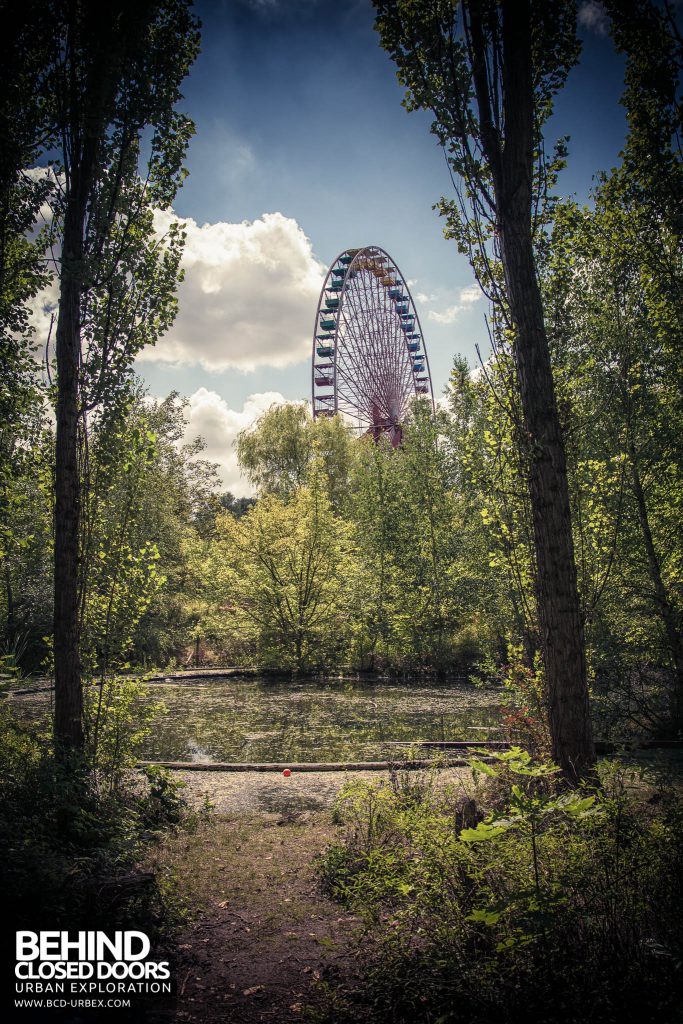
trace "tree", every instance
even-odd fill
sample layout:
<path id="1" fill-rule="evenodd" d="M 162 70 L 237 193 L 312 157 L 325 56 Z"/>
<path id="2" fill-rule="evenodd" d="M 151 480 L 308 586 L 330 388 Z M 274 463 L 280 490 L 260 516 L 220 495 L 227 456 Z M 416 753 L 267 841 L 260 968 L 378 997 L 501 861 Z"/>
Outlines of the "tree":
<path id="1" fill-rule="evenodd" d="M 646 0 L 606 0 L 611 22 L 611 34 L 618 52 L 626 57 L 625 88 L 622 103 L 626 110 L 629 129 L 618 178 L 634 204 L 640 208 L 642 216 L 648 213 L 651 225 L 659 224 L 679 239 L 683 233 L 683 164 L 680 147 L 683 118 L 681 70 L 683 66 L 683 39 L 678 16 L 669 0 L 661 4 Z M 650 257 L 658 258 L 654 250 Z"/>
<path id="2" fill-rule="evenodd" d="M 673 267 L 676 243 L 659 224 L 655 229 L 646 217 L 633 216 L 631 198 L 620 185 L 619 171 L 596 190 L 594 209 L 581 209 L 569 201 L 558 211 L 546 284 L 548 318 L 571 426 L 571 471 L 582 565 L 593 563 L 594 586 L 584 579 L 584 605 L 591 634 L 593 619 L 602 631 L 602 646 L 607 641 L 611 666 L 606 666 L 598 650 L 594 656 L 610 674 L 615 695 L 632 693 L 633 675 L 651 680 L 639 713 L 649 726 L 677 733 L 683 721 L 683 609 L 680 598 L 683 540 L 680 525 L 683 512 L 683 412 L 680 389 L 675 386 L 671 355 L 683 308 L 666 284 L 660 288 L 649 258 L 655 247 Z M 667 708 L 653 697 L 663 678 L 671 679 Z"/>
<path id="3" fill-rule="evenodd" d="M 449 415 L 446 431 L 453 482 L 467 535 L 465 560 L 468 572 L 476 580 L 470 601 L 485 608 L 485 621 L 496 628 L 499 650 L 508 645 L 521 646 L 527 667 L 532 668 L 540 649 L 538 620 L 533 581 L 534 574 L 533 543 L 528 490 L 525 486 L 523 459 L 509 405 L 500 398 L 511 390 L 514 371 L 508 354 L 501 353 L 488 361 L 485 372 L 473 374 L 465 360 L 456 357 L 448 389 Z"/>
<path id="4" fill-rule="evenodd" d="M 5 669 L 27 672 L 37 671 L 47 658 L 48 650 L 45 639 L 50 634 L 52 614 L 52 537 L 53 533 L 52 468 L 54 460 L 54 439 L 41 409 L 38 405 L 31 416 L 24 414 L 20 424 L 7 425 L 7 433 L 13 432 L 15 441 L 11 459 L 3 480 L 0 556 L 0 657 L 5 659 Z"/>
<path id="5" fill-rule="evenodd" d="M 680 527 L 683 504 L 681 430 L 683 415 L 680 357 L 680 325 L 683 312 L 683 264 L 680 245 L 683 166 L 680 153 L 682 44 L 672 7 L 643 0 L 607 4 L 615 46 L 626 58 L 624 104 L 629 129 L 619 167 L 600 178 L 590 209 L 568 202 L 559 205 L 543 268 L 547 320 L 568 436 L 576 542 L 580 556 L 582 600 L 588 628 L 589 652 L 601 690 L 608 686 L 613 707 L 642 726 L 677 733 L 683 721 L 683 612 L 680 589 L 683 542 Z"/>
<path id="6" fill-rule="evenodd" d="M 183 177 L 182 160 L 193 126 L 175 110 L 180 85 L 198 49 L 197 27 L 185 0 L 117 0 L 103 8 L 80 2 L 54 4 L 58 19 L 54 53 L 47 77 L 50 98 L 46 105 L 49 132 L 60 153 L 55 170 L 63 190 L 57 215 L 60 231 L 60 291 L 56 335 L 55 583 L 54 638 L 55 678 L 55 737 L 59 746 L 80 748 L 83 744 L 81 667 L 79 656 L 79 569 L 83 501 L 82 482 L 87 453 L 87 416 L 103 404 L 111 415 L 125 390 L 133 358 L 144 344 L 152 343 L 171 324 L 175 310 L 174 289 L 178 278 L 182 237 L 176 228 L 162 245 L 154 233 L 153 210 L 168 208 Z M 146 176 L 139 175 L 142 134 L 152 128 Z"/>
<path id="7" fill-rule="evenodd" d="M 30 302 L 49 279 L 44 260 L 45 234 L 34 229 L 40 210 L 54 188 L 48 176 L 29 171 L 40 150 L 41 109 L 53 24 L 50 12 L 40 11 L 36 0 L 20 5 L 0 1 L 0 20 L 3 27 L 0 56 L 3 72 L 0 84 L 0 559 L 5 613 L 2 634 L 6 655 L 16 660 L 30 634 L 30 607 L 37 597 L 36 585 L 51 580 L 51 573 L 45 574 L 44 556 L 49 552 L 49 529 L 44 531 L 46 510 L 36 499 L 39 491 L 42 500 L 47 446 L 44 442 L 45 389 L 41 385 L 38 366 L 34 358 L 34 329 L 30 321 Z M 25 594 L 17 595 L 16 584 L 24 570 Z M 44 559 L 26 557 L 33 544 Z M 43 620 L 41 636 L 48 631 Z"/>
<path id="8" fill-rule="evenodd" d="M 440 433 L 441 422 L 434 417 L 429 403 L 416 400 L 403 430 L 402 444 L 396 451 L 394 475 L 399 514 L 394 521 L 393 554 L 398 588 L 394 617 L 412 656 L 421 667 L 430 666 L 442 671 L 453 667 L 454 637 L 461 625 L 460 579 L 453 575 L 462 538 L 457 527 L 453 497 L 447 476 L 446 456 Z M 380 507 L 377 512 L 381 517 L 384 510 Z"/>
<path id="9" fill-rule="evenodd" d="M 300 488 L 286 501 L 274 494 L 267 495 L 239 519 L 224 513 L 217 521 L 218 542 L 208 565 L 207 586 L 211 589 L 226 631 L 242 641 L 247 638 L 258 663 L 298 671 L 338 664 L 350 614 L 344 597 L 349 575 L 348 526 L 333 512 L 326 490 L 324 476 L 319 463 L 311 469 L 309 484 Z"/>
<path id="10" fill-rule="evenodd" d="M 489 623 L 497 618 L 488 614 L 492 594 L 482 584 L 479 569 L 481 522 L 462 499 L 462 490 L 454 488 L 452 447 L 448 444 L 449 425 L 444 414 L 434 417 L 429 404 L 416 400 L 403 427 L 402 444 L 395 450 L 385 437 L 376 442 L 368 436 L 357 440 L 351 476 L 348 516 L 357 570 L 348 584 L 353 587 L 354 650 L 361 667 L 444 672 L 465 671 L 489 653 L 491 633 Z"/>
<path id="11" fill-rule="evenodd" d="M 384 436 L 375 442 L 369 435 L 358 440 L 355 448 L 350 481 L 350 523 L 359 570 L 353 577 L 354 592 L 353 597 L 354 655 L 361 668 L 372 671 L 388 663 L 396 663 L 398 654 L 395 633 L 396 619 L 395 612 L 398 602 L 395 561 L 398 525 L 400 518 L 401 497 L 394 449 Z"/>
<path id="12" fill-rule="evenodd" d="M 253 485 L 263 494 L 271 493 L 286 497 L 307 482 L 309 472 L 316 459 L 321 458 L 331 500 L 337 509 L 344 507 L 348 496 L 348 477 L 350 465 L 351 433 L 340 417 L 312 419 L 308 406 L 302 403 L 288 403 L 283 405 L 274 405 L 261 415 L 252 427 L 241 432 L 237 439 L 237 452 L 239 463 Z"/>
<path id="13" fill-rule="evenodd" d="M 594 762 L 583 632 L 575 568 L 564 443 L 558 414 L 534 246 L 549 212 L 543 202 L 563 154 L 561 150 L 554 161 L 545 159 L 541 130 L 552 109 L 552 99 L 577 57 L 573 7 L 565 3 L 533 3 L 529 0 L 469 0 L 457 6 L 446 0 L 419 6 L 407 0 L 376 0 L 377 24 L 382 43 L 397 64 L 401 81 L 408 89 L 407 107 L 429 109 L 434 115 L 432 130 L 444 146 L 451 169 L 464 185 L 458 201 L 441 205 L 449 217 L 449 229 L 469 256 L 478 279 L 497 306 L 496 314 L 511 333 L 518 382 L 521 426 L 526 450 L 535 553 L 537 598 L 544 659 L 553 754 L 568 779 L 577 780 Z"/>

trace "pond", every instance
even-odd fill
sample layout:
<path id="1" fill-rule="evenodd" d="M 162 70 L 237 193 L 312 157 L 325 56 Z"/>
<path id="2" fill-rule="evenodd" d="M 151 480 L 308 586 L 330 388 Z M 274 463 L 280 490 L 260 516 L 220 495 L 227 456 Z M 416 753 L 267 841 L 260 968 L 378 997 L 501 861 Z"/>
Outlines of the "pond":
<path id="1" fill-rule="evenodd" d="M 436 684 L 336 679 L 297 681 L 257 677 L 233 678 L 207 677 L 148 684 L 146 697 L 162 704 L 142 753 L 146 759 L 197 762 L 247 762 L 280 761 L 323 762 L 380 760 L 403 757 L 411 745 L 421 740 L 487 739 L 497 736 L 500 692 L 464 683 Z M 16 699 L 34 712 L 47 701 L 46 695 Z"/>

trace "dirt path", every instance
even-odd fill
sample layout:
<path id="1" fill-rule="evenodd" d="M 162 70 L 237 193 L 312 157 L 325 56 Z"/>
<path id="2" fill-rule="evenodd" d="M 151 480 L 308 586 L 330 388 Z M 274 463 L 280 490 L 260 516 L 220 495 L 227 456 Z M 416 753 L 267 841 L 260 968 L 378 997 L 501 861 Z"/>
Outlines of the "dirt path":
<path id="1" fill-rule="evenodd" d="M 335 835 L 328 812 L 295 815 L 228 818 L 221 816 L 201 826 L 195 834 L 174 836 L 159 852 L 157 862 L 162 877 L 172 877 L 191 919 L 179 942 L 179 959 L 175 967 L 178 989 L 177 1021 L 186 1022 L 241 1024 L 270 1021 L 285 1024 L 302 1021 L 302 1006 L 309 998 L 311 985 L 322 977 L 352 972 L 354 932 L 358 932 L 359 920 L 319 894 L 313 861 Z"/>
<path id="2" fill-rule="evenodd" d="M 315 860 L 336 837 L 329 808 L 343 783 L 351 777 L 379 782 L 388 778 L 387 771 L 302 773 L 288 778 L 271 773 L 187 772 L 173 773 L 186 784 L 185 796 L 196 809 L 207 811 L 207 817 L 194 833 L 183 832 L 166 840 L 155 856 L 154 867 L 163 883 L 165 877 L 188 915 L 188 924 L 180 938 L 175 970 L 178 992 L 176 1019 L 181 1024 L 293 1024 L 304 1020 L 303 1007 L 310 1002 L 317 981 L 334 980 L 337 984 L 346 979 L 352 984 L 362 922 L 320 893 Z M 451 769 L 440 774 L 441 783 L 463 781 L 463 770 Z"/>
<path id="3" fill-rule="evenodd" d="M 183 1024 L 256 1024 L 261 1021 L 288 1024 L 303 1021 L 302 1010 L 318 980 L 353 974 L 355 938 L 361 923 L 319 892 L 314 860 L 336 836 L 328 807 L 349 775 L 380 781 L 387 773 L 304 773 L 287 778 L 270 773 L 176 772 L 176 776 L 185 784 L 185 797 L 197 810 L 210 809 L 206 820 L 195 833 L 181 833 L 167 841 L 157 853 L 155 868 L 170 881 L 188 915 L 188 925 L 180 939 L 175 972 L 178 994 L 176 1019 Z"/>

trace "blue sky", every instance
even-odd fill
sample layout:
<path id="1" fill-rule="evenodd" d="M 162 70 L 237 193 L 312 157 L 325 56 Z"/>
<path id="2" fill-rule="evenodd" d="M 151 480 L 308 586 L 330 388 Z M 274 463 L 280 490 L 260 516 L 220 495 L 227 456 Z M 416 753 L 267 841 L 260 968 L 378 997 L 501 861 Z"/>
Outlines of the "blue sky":
<path id="1" fill-rule="evenodd" d="M 193 220 L 188 241 L 187 280 L 181 291 L 181 315 L 167 342 L 148 352 L 138 368 L 156 396 L 175 390 L 193 398 L 191 426 L 207 435 L 208 454 L 221 462 L 227 486 L 241 491 L 229 450 L 235 432 L 276 396 L 292 400 L 309 398 L 308 340 L 312 331 L 320 276 L 341 249 L 375 243 L 388 251 L 409 281 L 426 336 L 436 394 L 442 394 L 455 352 L 474 360 L 475 344 L 486 347 L 485 306 L 472 289 L 473 278 L 466 260 L 442 234 L 442 224 L 431 205 L 451 188 L 444 157 L 429 131 L 429 115 L 405 112 L 393 64 L 379 46 L 369 0 L 207 0 L 195 7 L 203 23 L 202 52 L 185 85 L 183 107 L 198 125 L 188 158 L 190 175 L 175 202 L 176 215 Z M 584 2 L 582 12 L 583 57 L 558 100 L 547 138 L 570 134 L 570 164 L 562 176 L 560 191 L 586 200 L 594 174 L 614 165 L 624 137 L 625 121 L 619 102 L 623 70 L 604 31 L 598 4 Z"/>

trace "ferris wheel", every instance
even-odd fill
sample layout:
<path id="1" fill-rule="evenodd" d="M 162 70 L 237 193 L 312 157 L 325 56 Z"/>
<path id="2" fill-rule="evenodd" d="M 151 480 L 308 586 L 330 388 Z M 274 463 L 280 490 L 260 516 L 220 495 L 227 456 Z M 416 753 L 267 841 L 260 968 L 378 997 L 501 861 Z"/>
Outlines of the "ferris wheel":
<path id="1" fill-rule="evenodd" d="M 341 415 L 361 433 L 370 433 L 376 440 L 384 433 L 395 447 L 401 442 L 401 426 L 413 398 L 422 397 L 434 407 L 432 384 L 423 334 L 407 283 L 391 257 L 379 247 L 370 246 L 359 249 L 348 249 L 337 257 L 325 279 L 316 311 L 312 359 L 312 405 L 314 417 Z"/>

